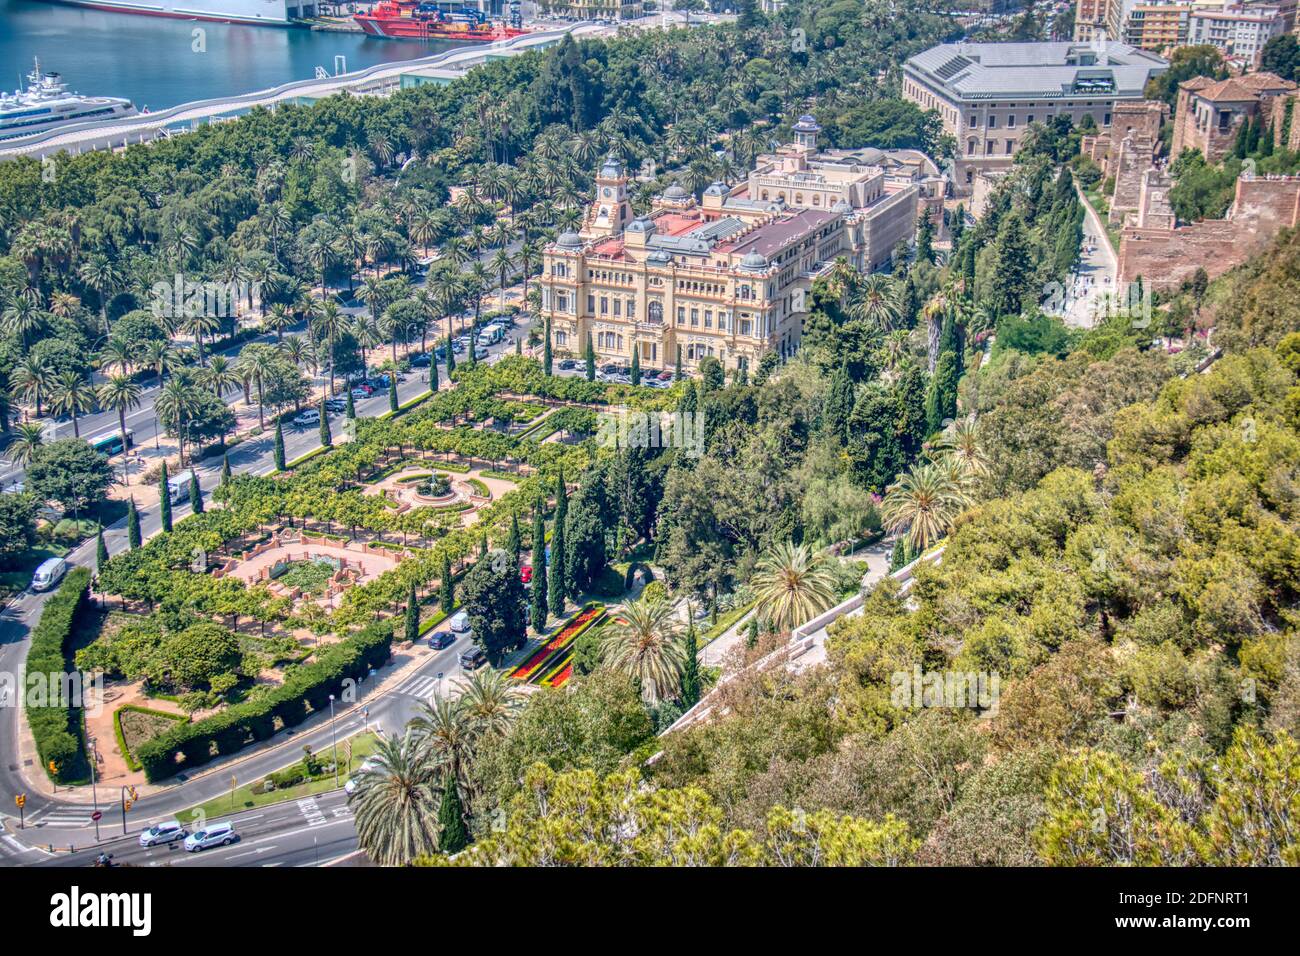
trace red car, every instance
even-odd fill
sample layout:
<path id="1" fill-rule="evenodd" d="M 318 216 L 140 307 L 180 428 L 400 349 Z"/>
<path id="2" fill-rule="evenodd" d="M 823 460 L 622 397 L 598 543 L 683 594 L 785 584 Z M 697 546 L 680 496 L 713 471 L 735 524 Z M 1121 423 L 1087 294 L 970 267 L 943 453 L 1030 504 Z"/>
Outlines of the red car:
<path id="1" fill-rule="evenodd" d="M 520 567 L 520 577 L 522 583 L 527 584 L 531 582 L 533 571 L 532 567 L 526 565 Z"/>

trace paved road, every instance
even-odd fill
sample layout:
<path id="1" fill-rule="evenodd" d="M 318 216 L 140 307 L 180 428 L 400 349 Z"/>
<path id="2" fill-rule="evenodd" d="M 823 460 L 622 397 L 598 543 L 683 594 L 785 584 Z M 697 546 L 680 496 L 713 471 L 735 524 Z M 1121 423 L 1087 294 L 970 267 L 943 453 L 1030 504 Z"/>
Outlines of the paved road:
<path id="1" fill-rule="evenodd" d="M 1069 290 L 1063 319 L 1066 325 L 1079 328 L 1092 328 L 1098 321 L 1097 311 L 1103 293 L 1115 293 L 1118 273 L 1118 265 L 1115 253 L 1098 215 L 1080 194 L 1080 201 L 1084 203 L 1085 210 L 1083 250 Z"/>
<path id="2" fill-rule="evenodd" d="M 53 800 L 31 790 L 22 775 L 42 772 L 34 766 L 20 766 L 18 708 L 0 705 L 0 805 L 0 816 L 9 820 L 11 832 L 18 822 L 13 798 L 20 793 L 27 794 L 26 817 L 32 828 L 21 836 L 37 835 L 41 843 L 85 845 L 94 835 L 84 805 Z M 468 640 L 463 638 L 455 646 L 432 656 L 393 694 L 368 703 L 364 686 L 358 703 L 338 710 L 336 732 L 356 731 L 361 725 L 360 708 L 370 706 L 370 725 L 381 724 L 389 732 L 400 728 L 430 694 L 441 671 L 444 685 L 458 675 L 457 656 Z M 0 673 L 21 674 L 29 643 L 29 633 L 50 593 L 27 592 L 17 596 L 0 613 Z M 127 825 L 135 830 L 227 791 L 229 775 L 225 772 L 186 782 L 164 794 L 139 801 Z M 244 441 L 230 451 L 233 472 L 261 474 L 273 471 L 273 434 Z M 258 755 L 239 765 L 240 780 L 255 779 L 298 760 L 301 752 L 295 749 Z M 297 741 L 317 749 L 329 744 L 331 733 L 328 718 L 317 716 L 290 733 Z M 320 447 L 317 427 L 285 432 L 286 457 L 291 460 Z M 354 403 L 358 417 L 374 417 L 388 409 L 387 392 Z M 32 853 L 14 848 L 10 840 L 0 839 L 0 865 L 30 864 Z M 220 481 L 220 459 L 197 466 L 201 486 L 209 493 Z M 127 548 L 124 520 L 105 531 L 105 542 L 111 554 Z M 408 401 L 428 389 L 421 376 L 415 373 L 399 386 L 399 400 Z M 521 326 L 490 350 L 489 363 L 514 352 L 513 338 L 525 334 Z M 157 508 L 141 510 L 141 530 L 146 538 L 161 531 Z M 94 539 L 67 555 L 71 564 L 94 566 Z M 191 513 L 187 502 L 173 508 L 176 521 Z M 341 434 L 341 416 L 331 416 L 334 435 Z M 115 802 L 116 794 L 103 799 Z"/>

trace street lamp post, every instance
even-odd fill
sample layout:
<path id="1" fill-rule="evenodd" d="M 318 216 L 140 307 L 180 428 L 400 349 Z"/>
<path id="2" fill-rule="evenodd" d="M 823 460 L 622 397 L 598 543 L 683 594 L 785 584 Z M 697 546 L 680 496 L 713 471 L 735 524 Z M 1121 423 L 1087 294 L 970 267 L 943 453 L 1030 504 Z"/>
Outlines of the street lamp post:
<path id="1" fill-rule="evenodd" d="M 329 694 L 330 712 L 332 744 L 335 784 L 337 789 L 339 782 L 337 747 L 334 707 L 335 695 Z"/>

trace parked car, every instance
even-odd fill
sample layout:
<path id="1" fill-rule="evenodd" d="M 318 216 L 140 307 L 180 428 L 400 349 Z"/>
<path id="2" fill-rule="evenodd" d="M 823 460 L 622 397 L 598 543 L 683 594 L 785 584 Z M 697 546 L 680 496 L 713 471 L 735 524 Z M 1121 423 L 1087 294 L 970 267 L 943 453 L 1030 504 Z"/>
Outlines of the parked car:
<path id="1" fill-rule="evenodd" d="M 429 353 L 418 353 L 410 357 L 410 363 L 413 368 L 417 368 L 428 367 L 431 363 L 431 357 Z"/>
<path id="2" fill-rule="evenodd" d="M 366 386 L 357 386 L 351 389 L 351 393 L 354 400 L 364 399 L 369 398 L 372 394 L 374 390 Z"/>
<path id="3" fill-rule="evenodd" d="M 453 353 L 461 353 L 465 351 L 467 341 L 462 338 L 458 338 L 452 341 L 452 347 Z"/>
<path id="4" fill-rule="evenodd" d="M 346 400 L 341 398 L 332 398 L 326 400 L 324 404 L 328 412 L 335 413 L 346 411 Z"/>
<path id="5" fill-rule="evenodd" d="M 141 847 L 149 847 L 157 845 L 168 844 L 183 839 L 189 835 L 179 822 L 171 820 L 150 827 L 139 834 L 138 842 Z"/>
<path id="6" fill-rule="evenodd" d="M 617 374 L 620 370 L 620 366 L 611 363 L 597 367 L 599 372 L 607 376 Z"/>
<path id="7" fill-rule="evenodd" d="M 483 666 L 487 663 L 487 659 L 481 649 L 477 648 L 473 648 L 461 654 L 459 660 L 461 668 L 465 670 L 476 670 Z"/>
<path id="8" fill-rule="evenodd" d="M 215 823 L 186 837 L 183 845 L 186 852 L 197 852 L 215 846 L 230 845 L 239 839 L 231 823 Z"/>
<path id="9" fill-rule="evenodd" d="M 429 637 L 429 644 L 432 649 L 439 650 L 449 648 L 455 641 L 455 636 L 449 631 L 437 631 Z"/>
<path id="10" fill-rule="evenodd" d="M 294 426 L 303 427 L 318 425 L 320 421 L 320 413 L 318 409 L 307 409 L 300 413 L 292 419 Z"/>
<path id="11" fill-rule="evenodd" d="M 533 573 L 533 568 L 529 565 L 524 565 L 520 567 L 520 578 L 522 583 L 527 584 L 531 582 Z"/>
<path id="12" fill-rule="evenodd" d="M 480 346 L 475 348 L 474 356 L 478 360 L 482 360 L 487 358 L 490 354 L 488 349 Z"/>
<path id="13" fill-rule="evenodd" d="M 558 362 L 558 368 L 562 370 L 575 370 L 578 366 L 577 360 L 569 359 L 563 359 Z"/>
<path id="14" fill-rule="evenodd" d="M 450 620 L 449 625 L 453 632 L 464 633 L 470 631 L 470 626 L 467 612 L 461 611 L 453 615 Z"/>

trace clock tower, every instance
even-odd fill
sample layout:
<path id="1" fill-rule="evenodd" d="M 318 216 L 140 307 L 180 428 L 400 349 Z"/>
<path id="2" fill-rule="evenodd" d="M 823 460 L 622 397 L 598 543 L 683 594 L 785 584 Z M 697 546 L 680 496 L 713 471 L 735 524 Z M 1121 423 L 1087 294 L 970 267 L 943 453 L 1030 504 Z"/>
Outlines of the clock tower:
<path id="1" fill-rule="evenodd" d="M 619 157 L 611 153 L 604 162 L 595 181 L 596 197 L 579 234 L 584 240 L 619 235 L 623 232 L 624 228 L 632 219 L 628 190 L 629 179 L 625 166 Z"/>

